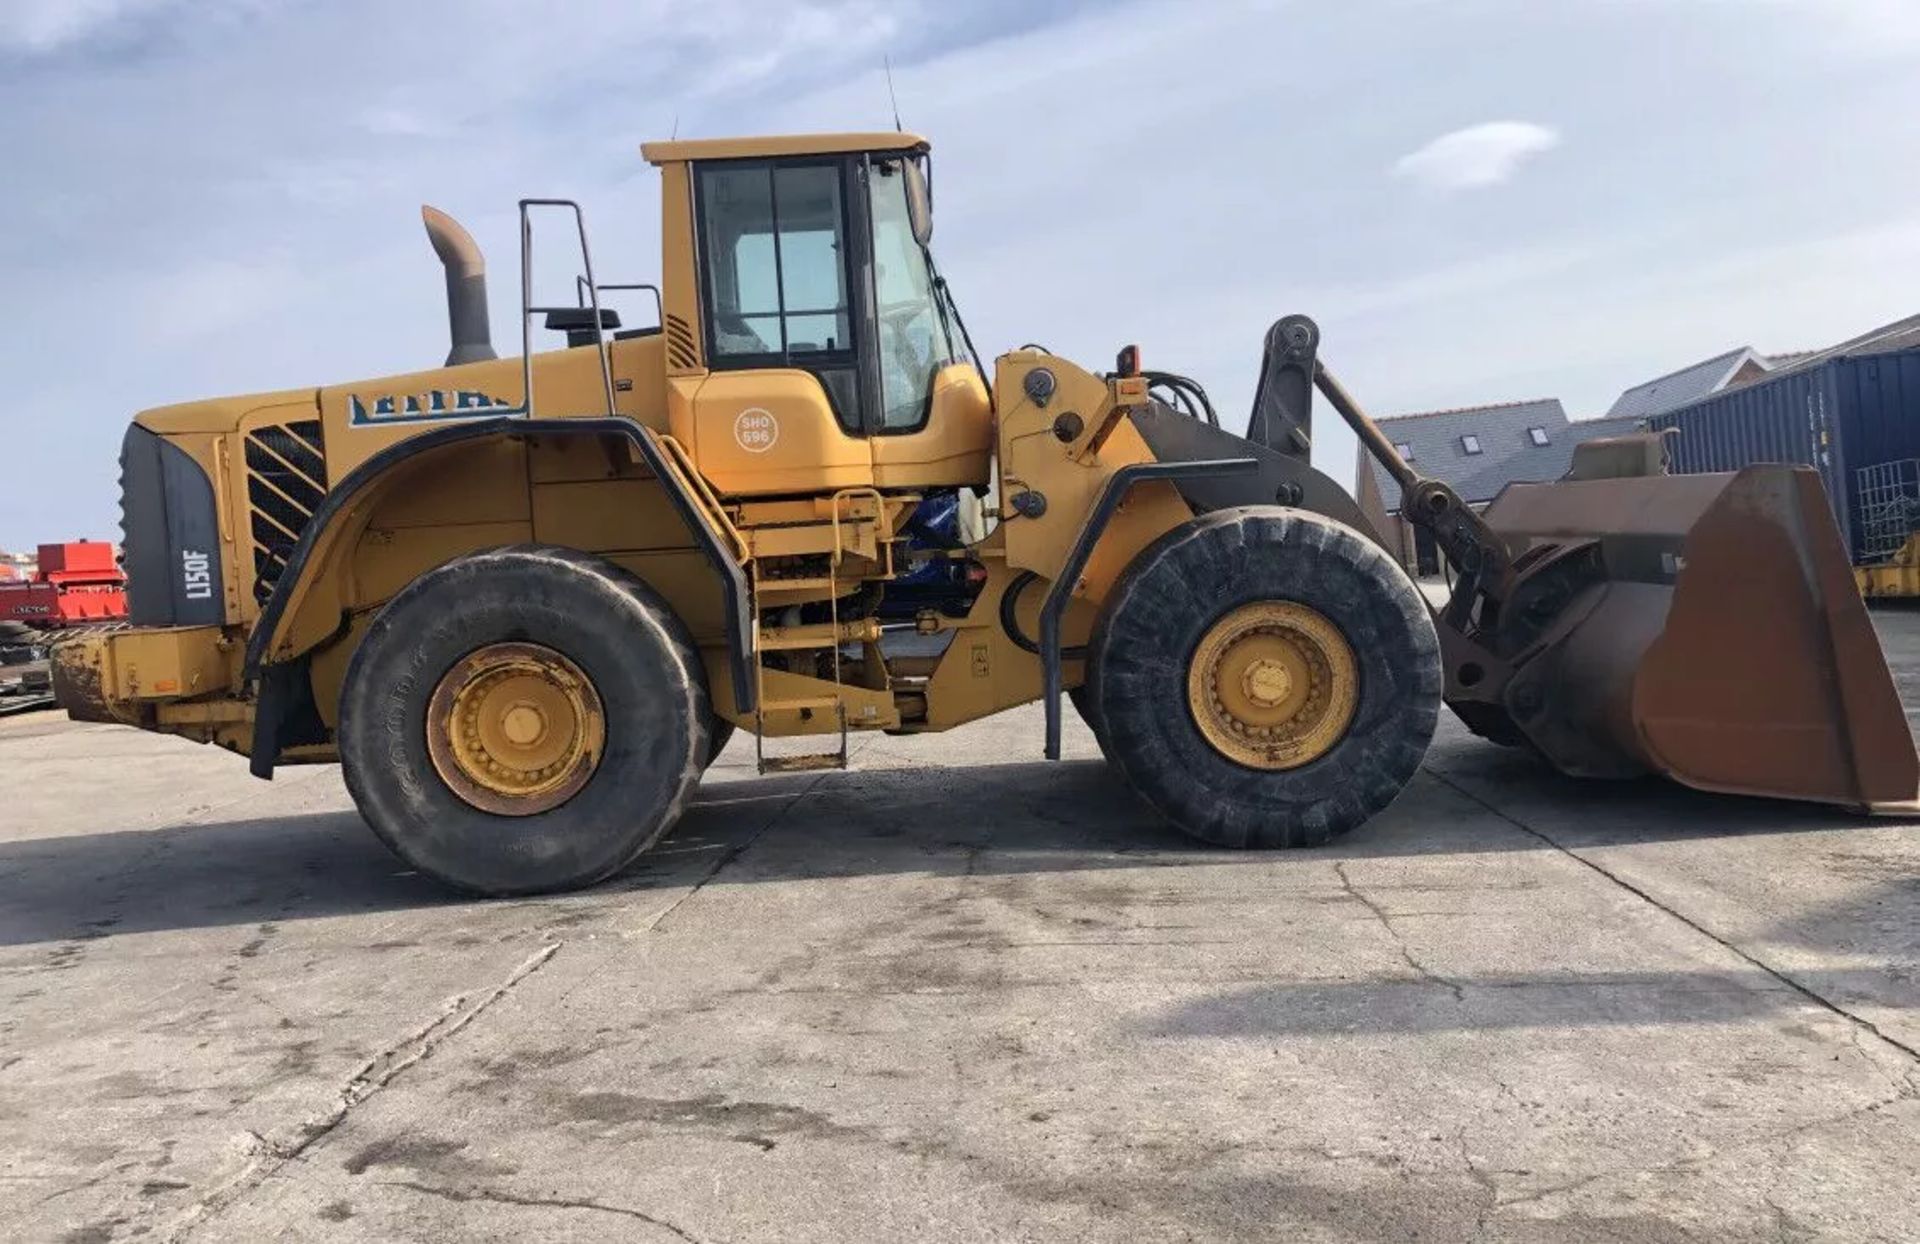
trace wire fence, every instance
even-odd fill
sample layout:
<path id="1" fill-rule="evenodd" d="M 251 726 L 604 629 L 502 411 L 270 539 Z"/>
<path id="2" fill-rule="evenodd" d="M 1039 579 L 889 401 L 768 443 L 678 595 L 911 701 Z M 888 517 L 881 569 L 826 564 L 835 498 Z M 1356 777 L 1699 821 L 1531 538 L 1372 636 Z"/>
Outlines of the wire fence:
<path id="1" fill-rule="evenodd" d="M 1857 502 L 1862 561 L 1870 563 L 1888 560 L 1902 547 L 1913 532 L 1920 531 L 1920 459 L 1910 458 L 1881 463 L 1857 470 Z"/>

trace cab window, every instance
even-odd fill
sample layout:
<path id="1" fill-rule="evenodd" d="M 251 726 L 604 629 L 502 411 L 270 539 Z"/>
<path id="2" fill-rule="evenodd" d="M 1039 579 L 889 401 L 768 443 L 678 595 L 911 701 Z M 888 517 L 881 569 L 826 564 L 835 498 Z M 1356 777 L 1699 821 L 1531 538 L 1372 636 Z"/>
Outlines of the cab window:
<path id="1" fill-rule="evenodd" d="M 809 369 L 821 378 L 844 425 L 858 426 L 852 315 L 850 303 L 842 167 L 838 162 L 739 162 L 701 167 L 698 184 L 707 315 L 714 366 L 722 368 L 788 366 Z"/>
<path id="2" fill-rule="evenodd" d="M 929 412 L 933 380 L 939 369 L 957 356 L 932 283 L 932 274 L 925 250 L 914 237 L 907 202 L 906 182 L 900 158 L 876 160 L 871 167 L 870 183 L 877 336 L 883 407 L 882 428 L 888 431 L 907 431 L 920 427 Z"/>

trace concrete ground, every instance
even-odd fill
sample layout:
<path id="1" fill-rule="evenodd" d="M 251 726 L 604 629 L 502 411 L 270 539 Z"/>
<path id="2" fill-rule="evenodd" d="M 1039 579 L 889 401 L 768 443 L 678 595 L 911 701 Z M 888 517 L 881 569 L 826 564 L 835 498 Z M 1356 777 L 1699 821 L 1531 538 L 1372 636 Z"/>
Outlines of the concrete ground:
<path id="1" fill-rule="evenodd" d="M 864 739 L 850 773 L 754 778 L 749 740 L 725 756 L 680 830 L 633 874 L 586 895 L 495 903 L 454 900 L 402 869 L 357 821 L 334 768 L 293 769 L 262 785 L 234 757 L 164 738 L 33 715 L 0 724 L 0 1235 L 14 1239 L 614 1239 L 647 1241 L 1150 1240 L 1912 1240 L 1920 1234 L 1920 826 L 1642 784 L 1578 784 L 1472 739 L 1447 717 L 1426 769 L 1392 810 L 1330 849 L 1270 855 L 1203 850 L 1160 826 L 1119 789 L 1074 721 L 1067 763 L 1041 763 L 1039 716 L 1030 711 L 931 740 Z M 1920 705 L 1920 612 L 1878 615 L 1910 701 Z"/>

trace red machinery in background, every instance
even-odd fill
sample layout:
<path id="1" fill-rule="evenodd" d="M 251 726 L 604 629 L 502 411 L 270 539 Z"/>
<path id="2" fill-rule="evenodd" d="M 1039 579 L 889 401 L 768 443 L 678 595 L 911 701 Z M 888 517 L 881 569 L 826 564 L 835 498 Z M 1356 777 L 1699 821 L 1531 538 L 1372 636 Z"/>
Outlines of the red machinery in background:
<path id="1" fill-rule="evenodd" d="M 94 540 L 38 545 L 36 572 L 23 579 L 13 565 L 0 564 L 0 717 L 54 706 L 47 655 L 51 645 L 65 636 L 96 627 L 113 626 L 127 617 L 126 577 L 118 564 L 113 544 Z"/>
<path id="2" fill-rule="evenodd" d="M 117 562 L 113 544 L 100 541 L 73 541 L 38 545 L 38 569 L 30 579 L 8 581 L 0 578 L 0 632 L 49 631 L 121 620 L 127 615 L 126 578 Z"/>

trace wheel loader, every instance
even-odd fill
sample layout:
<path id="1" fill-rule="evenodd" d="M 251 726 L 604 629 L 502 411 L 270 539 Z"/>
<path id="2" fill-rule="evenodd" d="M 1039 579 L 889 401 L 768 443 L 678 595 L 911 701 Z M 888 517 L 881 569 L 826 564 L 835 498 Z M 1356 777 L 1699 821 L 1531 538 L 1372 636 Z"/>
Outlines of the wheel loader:
<path id="1" fill-rule="evenodd" d="M 762 770 L 845 766 L 849 732 L 934 733 L 1039 699 L 1046 757 L 1058 758 L 1064 703 L 1085 717 L 1114 771 L 1169 822 L 1223 847 L 1314 846 L 1365 822 L 1393 801 L 1423 761 L 1443 701 L 1476 733 L 1578 776 L 1663 774 L 1702 789 L 1883 808 L 1915 799 L 1920 763 L 1815 475 L 1780 465 L 1715 476 L 1669 476 L 1650 437 L 1584 445 L 1567 480 L 1510 486 L 1483 515 L 1404 461 L 1323 363 L 1313 321 L 1290 315 L 1269 330 L 1245 434 L 1224 426 L 1202 386 L 1125 348 L 1102 370 L 1026 345 L 983 366 L 934 257 L 930 144 L 904 132 L 647 143 L 661 177 L 663 254 L 657 285 L 601 280 L 577 203 L 521 201 L 520 356 L 500 359 L 490 343 L 483 257 L 456 221 L 424 209 L 447 285 L 452 348 L 443 366 L 406 374 L 144 411 L 125 434 L 120 482 L 132 626 L 58 647 L 55 684 L 71 716 L 181 735 L 244 754 L 263 779 L 283 764 L 337 762 L 369 826 L 409 865 L 458 889 L 496 896 L 585 886 L 621 870 L 671 829 L 706 767 L 736 727 L 753 733 Z M 1407 520 L 1429 530 L 1455 573 L 1449 601 L 1432 609 L 1343 489 L 1309 465 L 1316 393 L 1394 476 Z M 536 298 L 533 222 L 560 220 L 581 269 L 572 291 Z M 615 289 L 651 302 L 656 323 L 627 326 L 608 303 Z"/>

